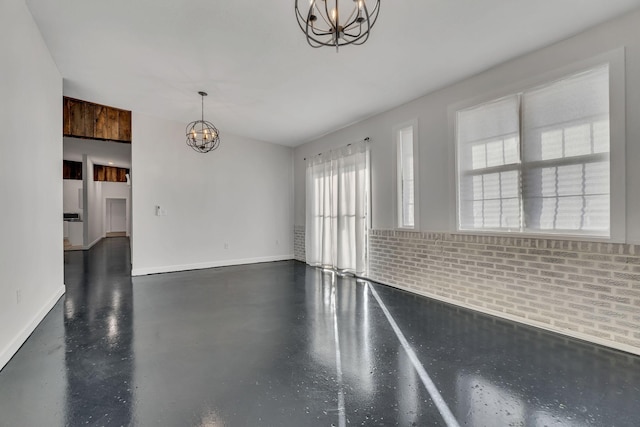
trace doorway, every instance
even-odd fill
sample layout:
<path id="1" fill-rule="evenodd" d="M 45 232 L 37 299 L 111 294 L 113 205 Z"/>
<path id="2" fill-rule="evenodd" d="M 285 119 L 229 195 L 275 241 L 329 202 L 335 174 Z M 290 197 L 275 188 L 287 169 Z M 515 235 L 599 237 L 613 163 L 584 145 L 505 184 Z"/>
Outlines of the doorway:
<path id="1" fill-rule="evenodd" d="M 64 233 L 67 238 L 65 250 L 89 250 L 102 239 L 106 237 L 130 237 L 132 233 L 131 224 L 131 182 L 129 178 L 131 173 L 131 144 L 64 136 L 63 141 L 63 159 L 65 164 L 69 164 L 69 178 L 65 175 L 63 197 L 65 218 Z M 121 199 L 112 207 L 107 205 L 107 199 Z M 75 229 L 78 243 L 74 247 L 72 239 Z M 70 178 L 78 179 L 76 187 Z M 70 218 L 70 213 L 78 213 L 74 218 Z M 74 170 L 71 166 L 74 162 L 77 166 Z"/>
<path id="2" fill-rule="evenodd" d="M 106 224 L 107 228 L 106 233 L 106 237 L 111 237 L 126 236 L 127 226 L 126 203 L 126 199 L 118 198 L 106 198 Z"/>

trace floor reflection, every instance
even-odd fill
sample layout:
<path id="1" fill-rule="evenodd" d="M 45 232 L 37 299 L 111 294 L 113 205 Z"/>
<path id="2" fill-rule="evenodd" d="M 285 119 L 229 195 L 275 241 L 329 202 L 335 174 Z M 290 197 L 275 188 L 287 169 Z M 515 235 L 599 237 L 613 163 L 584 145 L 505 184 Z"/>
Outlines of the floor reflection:
<path id="1" fill-rule="evenodd" d="M 134 399 L 132 388 L 134 359 L 132 344 L 133 340 L 133 310 L 132 290 L 129 269 L 128 244 L 127 238 L 110 238 L 104 240 L 89 251 L 66 252 L 65 281 L 67 288 L 64 303 L 65 359 L 67 378 L 66 403 L 67 425 L 129 425 L 132 421 L 132 406 Z"/>
<path id="2" fill-rule="evenodd" d="M 315 314 L 308 319 L 311 351 L 316 362 L 335 370 L 337 365 L 335 344 L 340 343 L 340 364 L 342 371 L 342 386 L 345 396 L 345 423 L 353 425 L 440 425 L 442 421 L 427 393 L 422 387 L 414 368 L 398 341 L 366 284 L 348 276 L 343 277 L 329 271 L 307 268 L 305 284 L 305 300 L 308 311 Z M 335 306 L 332 302 L 332 292 L 335 292 Z M 337 329 L 333 323 L 334 315 L 337 322 Z M 335 339 L 336 328 L 340 339 Z"/>
<path id="3" fill-rule="evenodd" d="M 413 345 L 420 360 L 438 386 L 459 422 L 471 425 L 574 426 L 580 425 L 593 426 L 609 425 L 624 426 L 637 426 L 640 419 L 640 357 L 635 356 L 453 306 L 404 293 L 379 285 L 375 285 L 402 331 Z"/>
<path id="4" fill-rule="evenodd" d="M 418 372 L 382 309 L 384 305 L 415 354 L 460 425 L 483 426 L 638 426 L 640 407 L 640 358 L 420 297 L 388 287 L 339 276 L 290 261 L 145 276 L 130 280 L 128 240 L 113 237 L 95 246 L 90 252 L 66 252 L 66 297 L 52 311 L 0 374 L 0 426 L 28 425 L 235 426 L 446 425 L 425 387 L 423 371 Z"/>
<path id="5" fill-rule="evenodd" d="M 636 426 L 640 415 L 640 358 L 594 345 L 430 300 L 382 286 L 372 284 L 379 293 L 426 370 L 432 378 L 459 423 L 476 426 L 521 425 L 526 426 L 562 426 L 621 425 Z M 382 314 L 382 309 L 372 297 L 368 286 L 355 279 L 316 269 L 307 269 L 305 287 L 307 310 L 316 314 L 308 321 L 313 354 L 317 362 L 329 367 L 337 365 L 335 350 L 326 344 L 334 339 L 333 315 L 337 318 L 347 423 L 356 424 L 445 425 L 413 366 Z M 336 304 L 332 304 L 332 291 L 336 296 Z"/>

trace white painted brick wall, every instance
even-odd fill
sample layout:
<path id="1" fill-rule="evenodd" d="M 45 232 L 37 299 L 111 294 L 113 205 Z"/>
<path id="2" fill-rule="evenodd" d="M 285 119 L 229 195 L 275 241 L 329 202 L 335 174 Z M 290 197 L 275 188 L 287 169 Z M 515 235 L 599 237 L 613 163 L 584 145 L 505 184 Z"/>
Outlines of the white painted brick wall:
<path id="1" fill-rule="evenodd" d="M 391 286 L 513 320 L 617 348 L 640 355 L 640 245 L 619 244 L 520 237 L 384 230 L 371 230 L 369 234 L 370 252 L 369 278 Z M 305 226 L 294 226 L 294 255 L 297 260 L 305 262 Z"/>
<path id="2" fill-rule="evenodd" d="M 294 258 L 300 261 L 305 262 L 306 256 L 305 257 L 306 252 L 305 245 L 305 226 L 294 226 Z"/>
<path id="3" fill-rule="evenodd" d="M 389 230 L 371 230 L 370 235 L 370 257 L 369 276 L 372 280 L 485 312 L 640 354 L 640 246 L 636 245 L 500 236 L 473 235 L 449 233 L 412 232 Z"/>

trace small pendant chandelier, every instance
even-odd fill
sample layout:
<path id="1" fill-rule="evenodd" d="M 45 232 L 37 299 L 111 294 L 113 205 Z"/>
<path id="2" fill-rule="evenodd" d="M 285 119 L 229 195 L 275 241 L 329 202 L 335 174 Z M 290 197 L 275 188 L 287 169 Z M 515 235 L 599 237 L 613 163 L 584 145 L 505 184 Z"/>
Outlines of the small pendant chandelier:
<path id="1" fill-rule="evenodd" d="M 202 97 L 202 115 L 201 120 L 197 120 L 190 123 L 186 128 L 186 144 L 198 152 L 205 153 L 216 149 L 220 144 L 219 132 L 211 122 L 204 120 L 204 98 L 208 93 L 201 91 L 197 93 Z"/>
<path id="2" fill-rule="evenodd" d="M 308 44 L 315 48 L 325 46 L 335 47 L 337 52 L 339 47 L 351 44 L 362 45 L 369 37 L 371 29 L 377 20 L 380 8 L 380 0 L 342 0 L 342 5 L 340 0 L 310 0 L 308 11 L 300 11 L 299 3 L 306 0 L 295 0 L 295 12 L 300 29 L 305 33 Z"/>

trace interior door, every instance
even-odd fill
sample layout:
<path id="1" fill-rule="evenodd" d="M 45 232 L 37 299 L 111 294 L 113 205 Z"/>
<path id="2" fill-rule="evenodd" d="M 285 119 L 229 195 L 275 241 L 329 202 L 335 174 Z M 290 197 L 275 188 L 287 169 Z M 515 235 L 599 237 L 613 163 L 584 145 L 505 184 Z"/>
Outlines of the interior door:
<path id="1" fill-rule="evenodd" d="M 126 199 L 110 199 L 109 202 L 109 232 L 126 232 Z"/>

